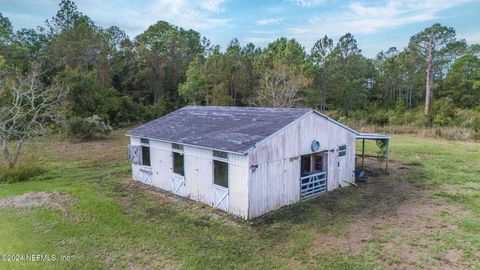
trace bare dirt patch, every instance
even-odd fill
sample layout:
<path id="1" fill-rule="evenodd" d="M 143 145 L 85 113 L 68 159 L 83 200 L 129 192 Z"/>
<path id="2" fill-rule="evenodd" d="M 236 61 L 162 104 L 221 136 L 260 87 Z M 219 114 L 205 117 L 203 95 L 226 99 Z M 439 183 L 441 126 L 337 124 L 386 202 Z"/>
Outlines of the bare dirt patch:
<path id="1" fill-rule="evenodd" d="M 71 196 L 64 192 L 31 192 L 1 200 L 0 201 L 0 208 L 22 208 L 27 209 L 29 208 L 40 207 L 59 210 L 65 213 L 68 207 L 74 203 L 74 200 Z"/>
<path id="2" fill-rule="evenodd" d="M 360 185 L 358 191 L 367 194 L 377 194 L 374 199 L 369 199 L 362 203 L 363 207 L 359 211 L 358 217 L 348 225 L 343 234 L 339 235 L 321 233 L 317 235 L 310 248 L 310 252 L 313 257 L 318 252 L 329 250 L 338 250 L 350 255 L 361 255 L 368 251 L 368 245 L 376 245 L 381 251 L 378 257 L 387 269 L 408 269 L 425 268 L 430 269 L 439 267 L 445 269 L 469 269 L 461 260 L 462 252 L 458 250 L 449 250 L 442 252 L 434 251 L 430 248 L 438 242 L 436 235 L 443 234 L 457 234 L 459 229 L 454 223 L 446 221 L 439 217 L 447 215 L 458 217 L 466 215 L 465 211 L 449 204 L 431 199 L 429 191 L 418 187 L 408 181 L 408 170 L 411 165 L 393 163 L 388 176 L 375 173 L 369 174 L 369 181 Z"/>
<path id="3" fill-rule="evenodd" d="M 436 216 L 441 215 L 443 212 L 454 213 L 459 210 L 445 203 L 434 203 L 429 201 L 424 198 L 419 198 L 418 202 L 402 206 L 390 214 L 383 214 L 376 216 L 366 217 L 358 220 L 349 225 L 345 234 L 340 236 L 324 234 L 319 235 L 313 246 L 313 250 L 326 249 L 337 249 L 349 254 L 356 255 L 361 254 L 365 246 L 372 241 L 384 241 L 382 255 L 381 259 L 386 261 L 394 255 L 398 255 L 401 261 L 410 264 L 417 262 L 420 257 L 428 257 L 432 255 L 428 249 L 429 240 L 426 239 L 428 235 L 438 231 L 449 232 L 454 232 L 458 229 L 456 225 L 442 223 Z M 453 250 L 446 254 L 445 262 L 450 263 L 458 261 L 459 256 L 454 256 Z"/>

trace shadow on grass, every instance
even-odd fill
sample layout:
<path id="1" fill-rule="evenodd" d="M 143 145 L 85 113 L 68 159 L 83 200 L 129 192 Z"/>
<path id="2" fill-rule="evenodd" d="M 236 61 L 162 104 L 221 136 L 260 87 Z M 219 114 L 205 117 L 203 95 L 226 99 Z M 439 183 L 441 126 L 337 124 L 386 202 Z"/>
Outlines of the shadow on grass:
<path id="1" fill-rule="evenodd" d="M 357 187 L 351 186 L 333 191 L 312 199 L 307 200 L 284 207 L 278 210 L 259 217 L 251 222 L 252 226 L 257 230 L 272 236 L 280 240 L 299 228 L 314 228 L 318 231 L 331 232 L 333 227 L 333 231 L 341 232 L 343 228 L 357 219 L 387 215 L 394 212 L 401 207 L 416 201 L 425 194 L 425 188 L 417 183 L 412 177 L 426 176 L 421 172 L 421 167 L 417 167 L 416 164 L 409 165 L 405 164 L 395 164 L 388 175 L 384 173 L 372 173 L 373 177 L 367 182 L 359 182 Z"/>

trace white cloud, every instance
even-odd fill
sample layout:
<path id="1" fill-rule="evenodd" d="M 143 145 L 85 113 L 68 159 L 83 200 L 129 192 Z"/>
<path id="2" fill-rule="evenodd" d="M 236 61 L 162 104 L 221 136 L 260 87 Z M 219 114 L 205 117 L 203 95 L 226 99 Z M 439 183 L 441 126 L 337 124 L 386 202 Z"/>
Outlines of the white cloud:
<path id="1" fill-rule="evenodd" d="M 390 0 L 381 5 L 367 5 L 362 2 L 351 2 L 348 6 L 347 10 L 339 13 L 328 13 L 318 14 L 310 18 L 307 24 L 294 26 L 287 28 L 286 31 L 303 41 L 310 42 L 322 35 L 326 34 L 334 36 L 339 36 L 347 32 L 351 32 L 355 34 L 374 34 L 385 29 L 393 29 L 400 26 L 421 22 L 430 21 L 440 17 L 439 13 L 450 8 L 472 1 L 473 0 L 459 0 L 455 1 L 449 0 L 408 0 L 396 1 Z"/>
<path id="2" fill-rule="evenodd" d="M 206 1 L 184 0 L 162 0 L 136 1 L 115 3 L 103 1 L 89 0 L 76 0 L 79 9 L 90 17 L 97 23 L 102 26 L 117 25 L 131 35 L 136 35 L 144 31 L 151 25 L 160 20 L 163 20 L 175 25 L 185 28 L 200 31 L 222 27 L 228 27 L 231 20 L 227 18 L 219 17 L 219 13 L 223 12 L 224 8 L 222 6 L 225 0 L 210 0 Z"/>
<path id="3" fill-rule="evenodd" d="M 464 39 L 470 44 L 480 44 L 480 33 L 472 33 L 470 34 L 462 34 L 458 35 L 459 38 L 463 38 Z"/>
<path id="4" fill-rule="evenodd" d="M 268 34 L 270 35 L 275 34 L 281 34 L 281 32 L 277 31 L 272 31 L 256 30 L 252 30 L 247 32 L 254 34 L 259 34 L 263 35 Z"/>
<path id="5" fill-rule="evenodd" d="M 149 14 L 152 19 L 157 16 L 167 21 L 184 27 L 192 28 L 199 30 L 208 29 L 227 25 L 229 19 L 220 19 L 212 17 L 210 13 L 201 10 L 205 8 L 197 5 L 197 1 L 189 0 L 162 0 L 164 1 L 159 1 L 154 5 L 151 13 Z"/>
<path id="6" fill-rule="evenodd" d="M 256 22 L 257 25 L 268 25 L 277 24 L 281 22 L 286 18 L 284 17 L 280 17 L 276 18 L 266 18 L 258 20 Z"/>
<path id="7" fill-rule="evenodd" d="M 327 1 L 323 0 L 288 0 L 286 1 L 291 2 L 301 7 L 307 8 L 319 6 L 325 3 Z"/>
<path id="8" fill-rule="evenodd" d="M 204 1 L 200 1 L 200 7 L 205 10 L 216 13 L 220 13 L 224 12 L 224 7 L 223 9 L 222 4 L 226 1 L 224 0 L 202 0 Z"/>

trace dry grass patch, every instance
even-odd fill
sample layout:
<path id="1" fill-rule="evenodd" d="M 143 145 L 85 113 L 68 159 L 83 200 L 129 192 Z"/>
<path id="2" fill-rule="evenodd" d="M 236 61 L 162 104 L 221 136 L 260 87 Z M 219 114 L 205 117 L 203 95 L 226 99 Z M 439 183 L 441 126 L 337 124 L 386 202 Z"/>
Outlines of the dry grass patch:
<path id="1" fill-rule="evenodd" d="M 0 208 L 21 208 L 25 209 L 37 207 L 42 207 L 46 208 L 59 210 L 65 213 L 70 206 L 75 202 L 74 198 L 64 192 L 29 192 L 24 194 L 0 200 Z"/>
<path id="2" fill-rule="evenodd" d="M 431 191 L 420 188 L 409 182 L 407 173 L 410 165 L 395 163 L 391 166 L 389 177 L 376 173 L 370 173 L 370 180 L 359 187 L 365 190 L 358 192 L 377 194 L 376 200 L 365 204 L 371 206 L 360 209 L 357 218 L 348 223 L 345 230 L 338 234 L 326 233 L 317 233 L 308 250 L 311 257 L 315 257 L 318 253 L 334 250 L 353 256 L 374 256 L 388 269 L 414 269 L 418 268 L 433 269 L 438 267 L 446 269 L 468 269 L 473 266 L 463 260 L 463 251 L 456 249 L 449 249 L 443 250 L 442 237 L 460 234 L 460 230 L 454 221 L 467 217 L 470 213 L 446 202 L 433 200 Z M 392 185 L 392 179 L 399 180 Z M 377 250 L 371 255 L 372 250 Z M 379 207 L 374 206 L 375 202 Z"/>

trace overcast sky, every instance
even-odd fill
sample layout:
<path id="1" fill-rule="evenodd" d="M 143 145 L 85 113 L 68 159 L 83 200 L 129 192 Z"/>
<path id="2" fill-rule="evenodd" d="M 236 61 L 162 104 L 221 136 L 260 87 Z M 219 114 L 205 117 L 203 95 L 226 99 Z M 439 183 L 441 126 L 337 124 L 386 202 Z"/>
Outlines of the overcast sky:
<path id="1" fill-rule="evenodd" d="M 372 57 L 379 51 L 395 46 L 400 49 L 406 46 L 409 37 L 436 22 L 454 27 L 459 37 L 464 38 L 470 43 L 480 43 L 480 0 L 434 0 L 374 1 L 304 0 L 257 1 L 247 0 L 207 0 L 203 1 L 183 0 L 112 0 L 108 1 L 92 0 L 75 0 L 81 12 L 87 15 L 98 25 L 105 27 L 116 25 L 123 29 L 131 38 L 144 31 L 148 26 L 159 20 L 164 20 L 184 28 L 192 28 L 224 48 L 232 38 L 237 37 L 242 44 L 252 42 L 258 46 L 263 46 L 281 36 L 294 38 L 309 50 L 314 42 L 326 34 L 335 39 L 347 32 L 354 34 L 365 56 Z M 45 19 L 53 17 L 58 9 L 58 0 L 0 0 L 0 12 L 9 18 L 16 29 L 31 28 L 44 24 Z"/>

